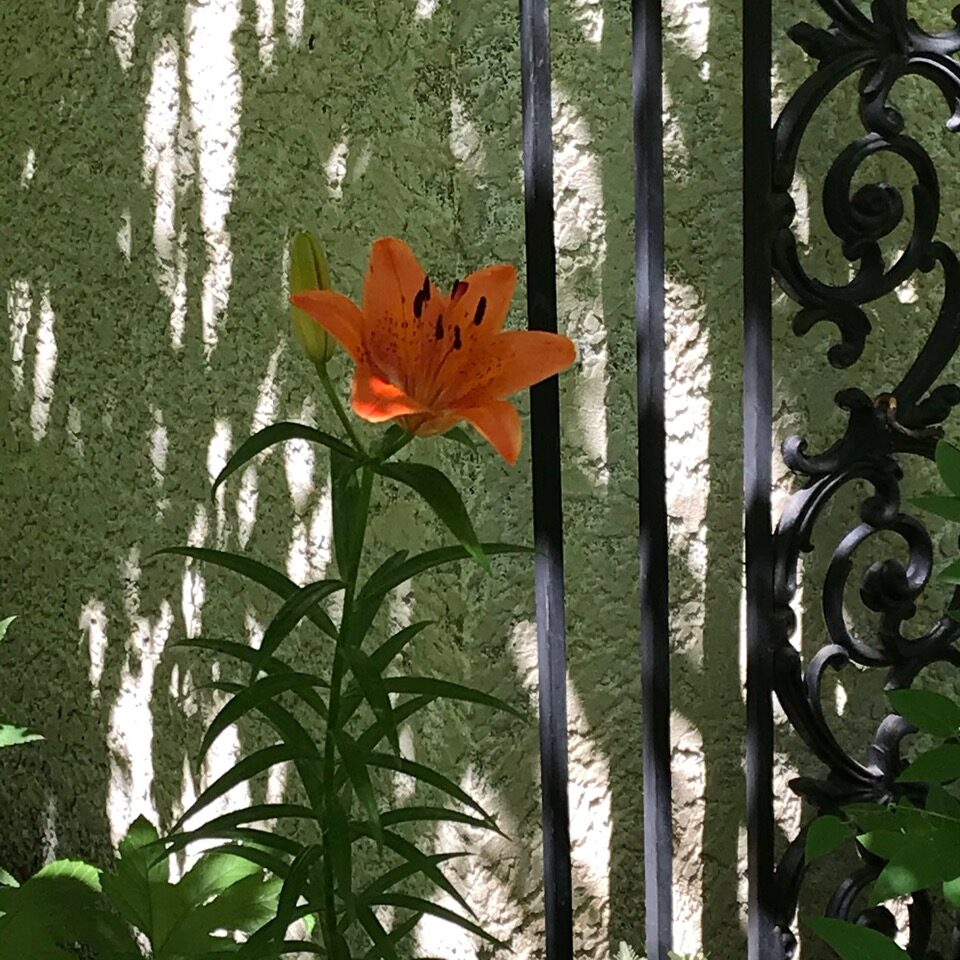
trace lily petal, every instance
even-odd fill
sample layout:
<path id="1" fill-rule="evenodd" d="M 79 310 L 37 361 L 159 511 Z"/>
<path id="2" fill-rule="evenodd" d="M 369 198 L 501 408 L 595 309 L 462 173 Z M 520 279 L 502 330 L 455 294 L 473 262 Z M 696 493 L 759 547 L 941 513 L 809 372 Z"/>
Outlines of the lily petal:
<path id="1" fill-rule="evenodd" d="M 422 413 L 427 409 L 423 405 L 409 396 L 402 390 L 384 379 L 367 364 L 360 363 L 356 368 L 351 397 L 351 403 L 358 416 L 370 422 L 377 423 L 403 416 Z"/>
<path id="2" fill-rule="evenodd" d="M 341 294 L 325 290 L 316 290 L 293 294 L 290 299 L 292 304 L 308 313 L 312 319 L 325 329 L 339 342 L 355 361 L 359 362 L 362 357 L 362 340 L 363 316 L 359 308 L 348 298 Z"/>
<path id="3" fill-rule="evenodd" d="M 442 331 L 442 315 L 447 305 L 447 299 L 433 284 L 410 248 L 403 241 L 390 237 L 379 239 L 373 246 L 364 289 L 363 310 L 364 321 L 363 342 L 372 363 L 387 377 L 409 393 L 417 395 L 425 352 L 435 346 L 438 330 Z"/>
<path id="4" fill-rule="evenodd" d="M 473 424 L 485 439 L 494 447 L 507 463 L 514 465 L 518 459 L 522 444 L 522 429 L 519 415 L 516 408 L 509 402 L 498 400 L 480 406 L 459 411 L 466 420 Z"/>
<path id="5" fill-rule="evenodd" d="M 498 335 L 485 349 L 477 354 L 471 363 L 443 396 L 444 404 L 459 410 L 469 407 L 483 406 L 491 401 L 501 399 L 550 377 L 568 368 L 576 360 L 576 347 L 567 337 L 542 331 L 510 331 Z M 456 396 L 449 395 L 456 389 Z"/>

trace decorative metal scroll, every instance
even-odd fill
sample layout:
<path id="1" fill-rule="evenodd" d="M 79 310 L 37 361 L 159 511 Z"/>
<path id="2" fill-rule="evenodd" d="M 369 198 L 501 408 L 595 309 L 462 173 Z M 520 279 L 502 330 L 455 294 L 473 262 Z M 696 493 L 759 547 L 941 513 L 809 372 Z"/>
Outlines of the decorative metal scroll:
<path id="1" fill-rule="evenodd" d="M 819 324 L 832 324 L 839 336 L 826 355 L 835 368 L 854 368 L 872 331 L 867 308 L 919 272 L 943 275 L 943 297 L 936 323 L 915 358 L 905 357 L 902 378 L 889 393 L 851 386 L 835 398 L 848 417 L 844 433 L 823 452 L 811 452 L 805 439 L 794 436 L 783 445 L 784 462 L 804 482 L 781 515 L 774 537 L 774 609 L 770 641 L 774 690 L 793 728 L 829 771 L 824 780 L 799 779 L 791 786 L 822 813 L 852 802 L 889 799 L 903 789 L 894 782 L 903 767 L 900 747 L 913 729 L 896 714 L 884 717 L 863 763 L 839 743 L 821 701 L 824 675 L 849 663 L 884 670 L 889 688 L 908 686 L 928 666 L 941 661 L 960 665 L 960 625 L 949 618 L 903 633 L 933 572 L 933 546 L 928 530 L 900 496 L 903 470 L 913 456 L 932 458 L 941 423 L 960 401 L 960 388 L 937 382 L 960 343 L 960 261 L 952 248 L 937 238 L 941 185 L 932 159 L 921 144 L 909 136 L 907 118 L 895 107 L 898 80 L 913 74 L 936 85 L 946 100 L 947 128 L 960 130 L 960 7 L 942 33 L 928 34 L 908 14 L 908 0 L 874 0 L 869 12 L 853 0 L 817 0 L 832 22 L 826 30 L 801 22 L 789 34 L 819 65 L 794 93 L 773 130 L 772 256 L 775 274 L 783 290 L 799 307 L 793 329 L 800 337 Z M 802 141 L 827 96 L 851 76 L 859 81 L 859 110 L 865 133 L 839 151 L 822 185 L 825 220 L 852 266 L 850 281 L 836 286 L 810 275 L 800 257 L 793 226 L 796 211 L 790 193 Z M 796 593 L 799 557 L 813 548 L 819 519 L 836 494 L 850 485 L 865 482 L 871 490 L 859 505 L 859 518 L 833 552 L 821 590 L 825 643 L 806 665 L 791 643 L 796 621 L 790 605 Z M 861 868 L 838 884 L 826 908 L 828 915 L 861 921 L 892 936 L 897 927 L 892 913 L 881 906 L 866 910 L 859 896 L 878 874 L 882 864 L 862 850 Z M 783 958 L 793 957 L 797 945 L 791 927 L 805 870 L 802 835 L 794 840 L 776 869 L 775 915 Z M 864 162 L 882 153 L 902 158 L 913 173 L 912 205 L 896 187 L 883 181 L 853 186 Z M 917 960 L 932 960 L 933 904 L 928 895 L 916 895 L 909 908 L 909 955 Z M 850 583 L 856 556 L 882 533 L 901 539 L 908 562 L 892 558 L 870 564 L 857 585 Z M 851 625 L 843 609 L 855 585 L 874 625 L 867 636 Z M 902 253 L 887 263 L 880 242 L 903 223 L 913 227 Z M 955 936 L 951 957 L 960 960 L 960 936 Z"/>

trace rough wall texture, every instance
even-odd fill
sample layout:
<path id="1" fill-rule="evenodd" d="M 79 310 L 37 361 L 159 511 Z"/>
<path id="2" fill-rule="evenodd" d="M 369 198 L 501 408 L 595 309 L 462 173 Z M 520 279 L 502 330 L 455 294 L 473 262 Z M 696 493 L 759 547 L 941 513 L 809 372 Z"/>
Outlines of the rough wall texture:
<path id="1" fill-rule="evenodd" d="M 405 236 L 437 274 L 450 279 L 485 261 L 523 261 L 516 4 L 489 0 L 8 0 L 0 6 L 1 278 L 7 293 L 7 336 L 0 384 L 1 611 L 21 615 L 0 655 L 0 708 L 45 732 L 45 744 L 0 759 L 0 861 L 20 873 L 52 855 L 101 858 L 139 812 L 168 821 L 254 734 L 226 735 L 199 778 L 188 762 L 201 721 L 214 705 L 194 690 L 215 667 L 162 654 L 182 634 L 256 636 L 272 607 L 231 580 L 175 561 L 144 562 L 155 547 L 183 542 L 247 549 L 305 581 L 331 563 L 326 461 L 293 444 L 252 466 L 211 505 L 206 488 L 228 454 L 253 429 L 278 417 L 328 422 L 306 362 L 289 343 L 283 284 L 285 246 L 294 229 L 314 227 L 329 247 L 337 286 L 358 294 L 369 242 L 383 233 Z M 553 5 L 561 322 L 580 347 L 580 364 L 564 381 L 569 582 L 571 762 L 578 957 L 601 959 L 616 939 L 643 942 L 635 475 L 629 4 L 611 0 L 563 0 Z M 731 0 L 671 0 L 666 5 L 671 530 L 674 636 L 677 945 L 723 958 L 742 955 L 743 843 L 742 705 L 739 654 L 740 563 L 739 4 Z M 543 955 L 536 726 L 452 710 L 409 732 L 407 747 L 480 791 L 498 811 L 512 842 L 484 842 L 462 878 L 478 912 L 521 958 Z M 467 569 L 421 584 L 393 600 L 392 617 L 436 617 L 440 625 L 415 645 L 408 665 L 465 676 L 518 703 L 536 704 L 531 571 L 504 563 L 489 580 Z M 828 370 L 820 331 L 799 343 L 784 332 L 779 348 L 779 431 L 813 430 L 814 443 L 838 428 L 829 396 L 850 379 Z M 511 472 L 486 453 L 474 461 L 439 445 L 427 452 L 459 476 L 485 536 L 524 540 L 530 528 L 528 463 Z M 932 320 L 923 293 L 882 313 L 859 382 L 881 389 Z M 851 90 L 827 112 L 808 154 L 812 184 L 852 131 Z M 420 535 L 429 518 L 386 495 L 378 501 L 377 546 Z M 477 945 L 450 928 L 426 924 L 419 935 L 430 956 L 479 957 Z M 917 86 L 908 93 L 949 164 L 939 105 Z M 778 61 L 778 90 L 791 91 L 810 67 L 784 40 Z M 814 238 L 826 236 L 811 187 L 811 255 L 837 270 L 840 252 L 822 256 Z M 779 4 L 779 26 L 820 15 L 811 1 Z M 876 697 L 876 683 L 851 678 L 846 696 Z M 818 642 L 816 605 L 804 619 L 804 641 Z M 783 774 L 805 763 L 784 739 Z M 285 787 L 278 776 L 261 789 L 277 798 Z M 301 656 L 324 656 L 304 635 Z M 915 3 L 937 23 L 937 2 Z M 797 806 L 784 804 L 783 822 L 796 822 Z"/>

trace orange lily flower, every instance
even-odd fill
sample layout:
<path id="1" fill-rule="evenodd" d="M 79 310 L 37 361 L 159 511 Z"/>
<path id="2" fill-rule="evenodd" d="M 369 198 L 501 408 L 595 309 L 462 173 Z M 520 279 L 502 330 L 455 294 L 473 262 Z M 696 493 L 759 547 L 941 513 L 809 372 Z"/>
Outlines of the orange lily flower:
<path id="1" fill-rule="evenodd" d="M 409 247 L 397 238 L 381 238 L 374 244 L 365 283 L 362 310 L 344 295 L 322 289 L 297 293 L 290 299 L 341 343 L 356 363 L 351 399 L 354 410 L 361 418 L 374 423 L 396 420 L 409 431 L 424 436 L 440 434 L 467 420 L 511 465 L 517 461 L 523 436 L 518 411 L 505 397 L 569 368 L 577 357 L 573 342 L 564 336 L 538 331 L 502 331 L 517 280 L 516 268 L 506 264 L 487 267 L 455 283 L 449 297 L 436 288 Z"/>

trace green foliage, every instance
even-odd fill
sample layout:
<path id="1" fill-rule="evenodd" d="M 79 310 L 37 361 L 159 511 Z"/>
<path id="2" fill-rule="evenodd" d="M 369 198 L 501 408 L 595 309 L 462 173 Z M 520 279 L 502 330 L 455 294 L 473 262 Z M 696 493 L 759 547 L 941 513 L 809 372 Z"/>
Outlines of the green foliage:
<path id="1" fill-rule="evenodd" d="M 373 628 L 388 592 L 412 577 L 452 563 L 473 559 L 486 567 L 493 556 L 521 552 L 523 548 L 479 541 L 459 493 L 444 475 L 431 466 L 392 459 L 413 437 L 392 425 L 370 456 L 349 431 L 352 446 L 299 424 L 282 424 L 267 428 L 241 445 L 215 482 L 219 484 L 268 446 L 293 438 L 307 439 L 329 449 L 332 483 L 334 550 L 339 579 L 298 586 L 278 571 L 242 555 L 185 547 L 166 551 L 229 569 L 273 593 L 281 602 L 257 649 L 232 641 L 207 638 L 182 640 L 178 647 L 206 650 L 236 662 L 244 682 L 219 680 L 211 685 L 230 697 L 208 726 L 200 748 L 201 756 L 228 725 L 256 716 L 272 731 L 273 743 L 250 752 L 202 793 L 163 841 L 170 852 L 200 840 L 218 840 L 221 852 L 249 861 L 250 870 L 271 869 L 281 887 L 270 922 L 253 935 L 239 955 L 253 960 L 282 955 L 289 923 L 315 914 L 323 948 L 300 943 L 296 949 L 315 949 L 331 960 L 351 960 L 351 944 L 365 938 L 365 960 L 398 960 L 397 947 L 424 914 L 442 918 L 498 947 L 504 946 L 474 922 L 468 902 L 443 873 L 442 864 L 463 853 L 429 855 L 405 835 L 406 828 L 446 821 L 499 832 L 496 822 L 480 803 L 443 773 L 399 755 L 399 727 L 438 700 L 461 701 L 516 714 L 514 707 L 485 692 L 438 677 L 396 675 L 395 662 L 407 645 L 430 624 L 419 623 L 383 637 Z M 459 544 L 416 553 L 398 551 L 367 573 L 363 555 L 372 485 L 381 476 L 411 489 L 430 507 Z M 234 786 L 289 761 L 302 790 L 303 804 L 259 804 L 222 815 L 187 833 L 182 826 Z M 322 674 L 301 671 L 284 657 L 284 642 L 299 625 L 316 628 L 321 644 L 332 644 L 328 671 Z M 378 790 L 384 773 L 399 772 L 434 792 L 444 802 L 389 809 Z M 419 894 L 424 879 L 450 897 L 460 908 L 453 911 Z M 297 838 L 252 826 L 265 819 L 298 826 Z M 335 624 L 321 606 L 335 592 L 342 597 L 340 622 Z M 378 906 L 395 910 L 396 926 L 389 932 L 378 918 Z M 356 863 L 373 859 L 380 873 L 359 879 Z M 408 892 L 402 886 L 420 878 L 421 885 Z"/>
<path id="2" fill-rule="evenodd" d="M 43 739 L 42 735 L 23 727 L 0 720 L 0 748 L 14 746 Z M 4 639 L 9 627 L 16 617 L 10 616 L 0 621 L 0 642 Z"/>
<path id="3" fill-rule="evenodd" d="M 206 854 L 176 883 L 170 883 L 168 857 L 159 853 L 157 830 L 142 817 L 135 822 L 120 845 L 118 857 L 111 871 L 101 872 L 87 863 L 60 860 L 45 867 L 21 886 L 8 876 L 8 883 L 0 888 L 0 942 L 13 956 L 41 960 L 73 960 L 79 947 L 93 952 L 98 960 L 141 960 L 143 954 L 130 929 L 136 930 L 149 946 L 149 960 L 192 960 L 238 954 L 243 947 L 233 939 L 237 932 L 252 934 L 275 915 L 282 881 L 266 877 L 263 870 L 248 859 L 225 853 Z"/>
<path id="4" fill-rule="evenodd" d="M 627 943 L 621 941 L 617 951 L 611 960 L 641 960 L 639 954 Z M 709 960 L 709 955 L 700 953 L 696 954 L 679 954 L 669 950 L 668 956 L 670 960 Z"/>
<path id="5" fill-rule="evenodd" d="M 941 785 L 960 777 L 960 745 L 947 741 L 918 754 L 897 779 L 902 783 L 921 784 L 916 797 L 924 799 L 922 807 L 905 796 L 888 804 L 868 803 L 848 805 L 841 816 L 823 816 L 812 822 L 806 835 L 806 857 L 809 863 L 828 854 L 855 838 L 864 849 L 886 862 L 873 885 L 869 899 L 876 904 L 939 886 L 950 905 L 960 906 L 960 800 Z M 844 960 L 903 960 L 907 955 L 888 938 L 871 929 L 833 918 L 821 918 L 809 921 L 808 926 L 831 945 Z M 953 700 L 927 690 L 901 690 L 888 693 L 892 706 L 921 731 L 940 739 L 954 739 L 960 731 L 960 709 Z"/>

